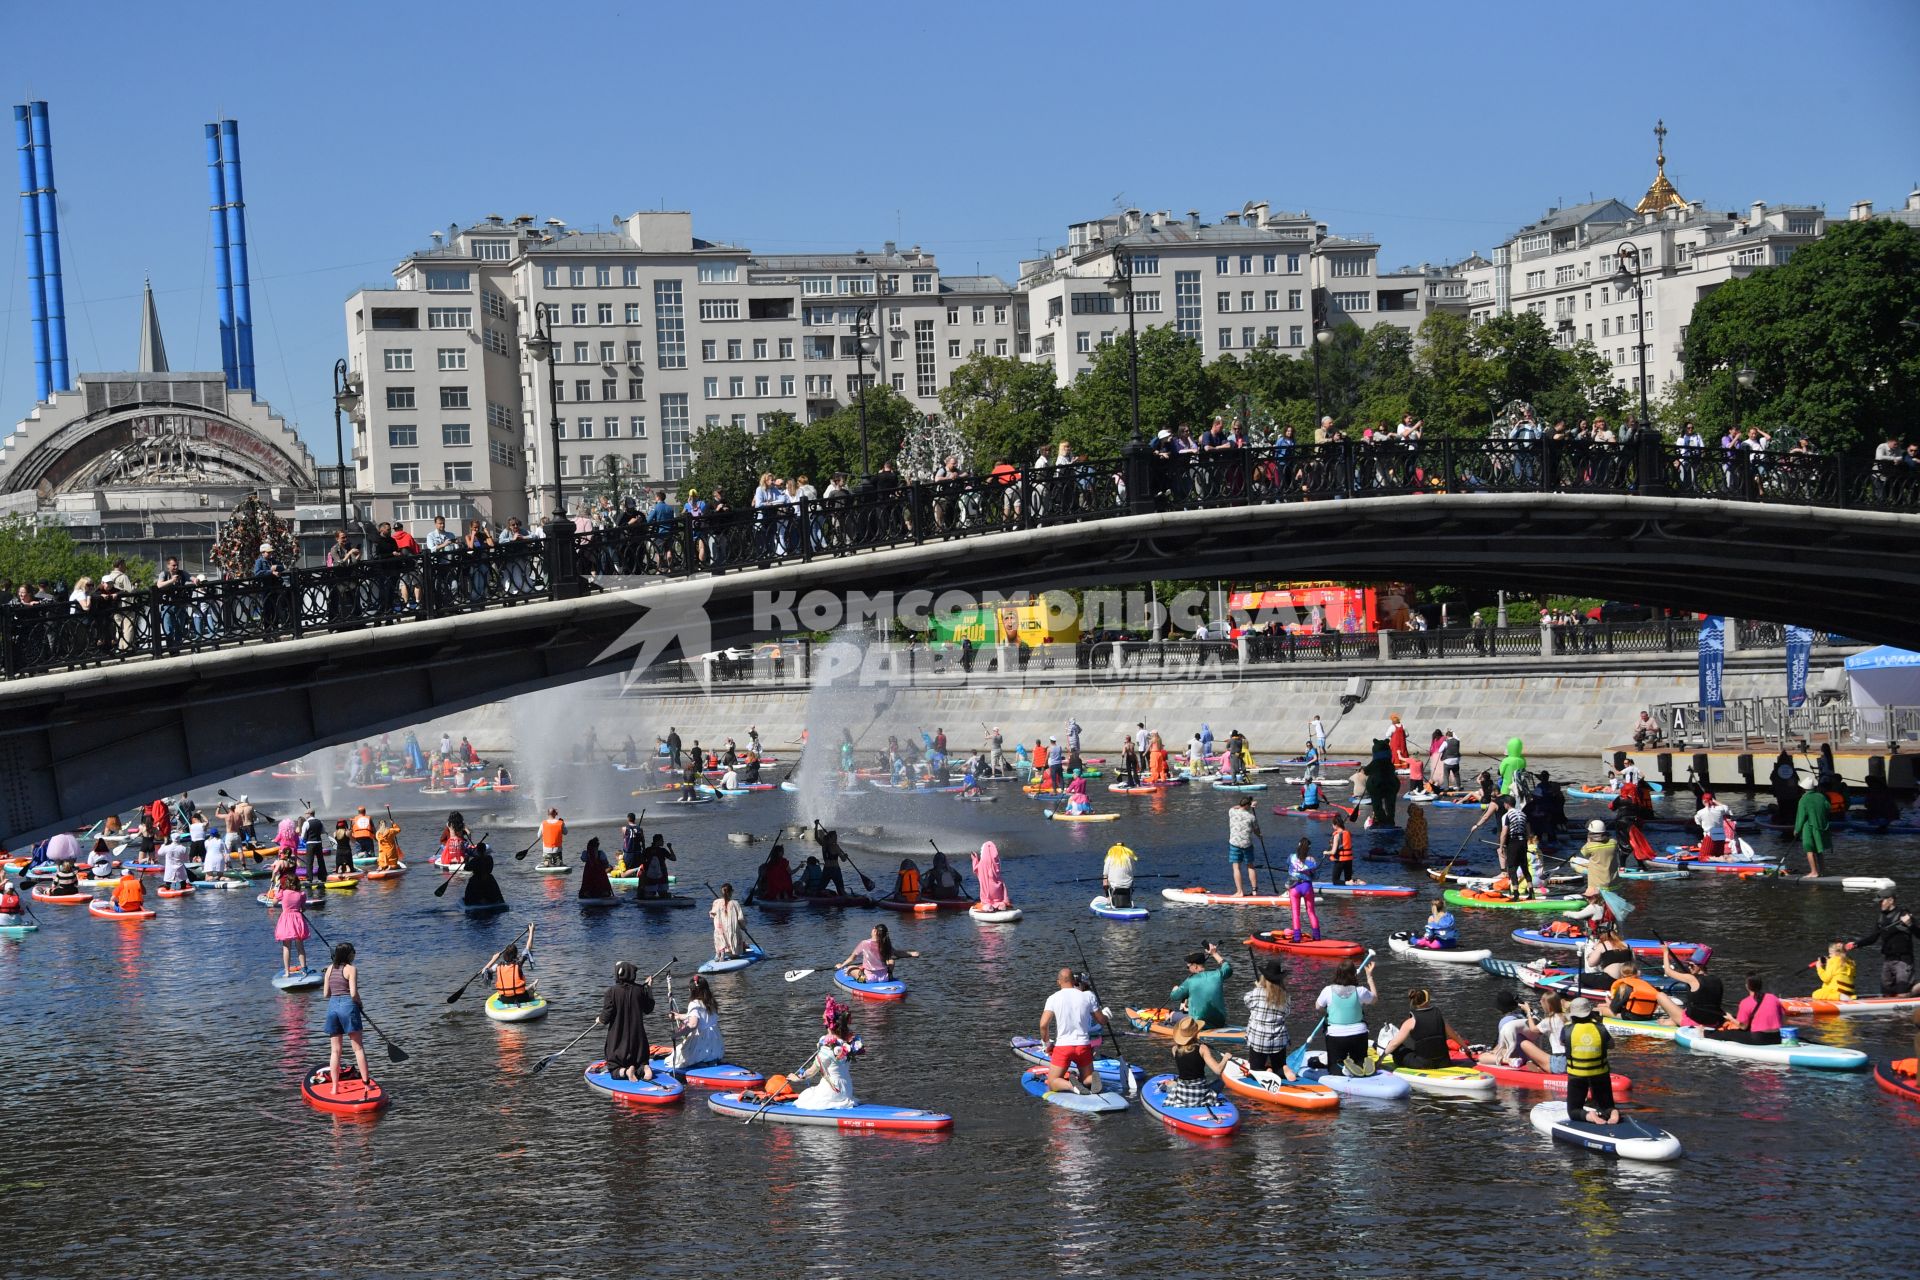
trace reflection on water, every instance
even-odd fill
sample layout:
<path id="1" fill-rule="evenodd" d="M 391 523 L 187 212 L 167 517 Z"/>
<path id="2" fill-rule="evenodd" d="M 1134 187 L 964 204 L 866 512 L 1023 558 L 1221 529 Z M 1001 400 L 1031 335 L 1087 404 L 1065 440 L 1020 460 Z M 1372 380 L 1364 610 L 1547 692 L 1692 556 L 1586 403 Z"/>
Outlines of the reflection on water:
<path id="1" fill-rule="evenodd" d="M 789 1073 L 811 1052 L 830 975 L 783 983 L 782 969 L 829 967 L 878 920 L 925 959 L 905 962 L 909 1001 L 855 1007 L 870 1052 L 854 1066 L 862 1098 L 954 1112 L 951 1138 L 896 1138 L 723 1119 L 693 1089 L 678 1108 L 628 1107 L 588 1092 L 579 1076 L 601 1047 L 596 1032 L 536 1078 L 532 1065 L 590 1026 L 618 959 L 652 969 L 677 955 L 680 982 L 711 950 L 704 912 L 582 911 L 576 876 L 544 877 L 509 855 L 529 839 L 536 796 L 466 806 L 507 852 L 499 871 L 511 912 L 468 921 L 416 848 L 411 876 L 331 897 L 319 930 L 357 945 L 367 1009 L 413 1056 L 396 1066 L 370 1030 L 367 1054 L 397 1103 L 372 1123 L 322 1117 L 299 1099 L 300 1076 L 326 1055 L 319 993 L 278 993 L 272 916 L 242 892 L 155 903 L 160 918 L 140 926 L 96 921 L 78 909 L 38 905 L 41 932 L 0 946 L 0 987 L 9 997 L 0 1186 L 85 1189 L 89 1214 L 35 1216 L 36 1275 L 94 1276 L 107 1221 L 127 1243 L 163 1248 L 175 1274 L 282 1275 L 325 1267 L 366 1275 L 521 1277 L 632 1271 L 729 1277 L 869 1271 L 969 1280 L 1018 1268 L 1075 1275 L 1247 1273 L 1284 1255 L 1297 1269 L 1375 1274 L 1436 1257 L 1462 1273 L 1510 1274 L 1519 1250 L 1542 1275 L 1644 1269 L 1651 1256 L 1670 1274 L 1722 1272 L 1730 1239 L 1752 1275 L 1805 1273 L 1803 1221 L 1853 1222 L 1820 1238 L 1822 1271 L 1882 1275 L 1886 1241 L 1865 1223 L 1906 1212 L 1904 1183 L 1857 1174 L 1920 1160 L 1920 1110 L 1878 1092 L 1866 1077 L 1755 1067 L 1637 1038 L 1616 1042 L 1616 1068 L 1635 1078 L 1631 1101 L 1681 1137 L 1689 1157 L 1675 1168 L 1629 1167 L 1550 1143 L 1526 1122 L 1536 1095 L 1503 1091 L 1494 1101 L 1348 1102 L 1329 1116 L 1247 1105 L 1242 1130 L 1225 1145 L 1183 1138 L 1143 1112 L 1079 1118 L 1025 1096 L 1006 1038 L 1033 1032 L 1058 966 L 1082 964 L 1074 931 L 1110 1005 L 1163 1002 L 1202 939 L 1228 944 L 1231 1008 L 1247 984 L 1241 940 L 1275 913 L 1174 907 L 1154 892 L 1167 883 L 1224 883 L 1224 797 L 1198 788 L 1151 798 L 1095 797 L 1127 818 L 1105 828 L 1052 825 L 1004 783 L 998 805 L 961 806 L 943 797 L 847 796 L 840 822 L 887 829 L 853 845 L 869 875 L 925 853 L 929 835 L 955 855 L 994 837 L 1022 923 L 984 927 L 957 915 L 917 919 L 855 911 L 748 912 L 770 962 L 713 981 L 731 1060 Z M 1872 924 L 1874 905 L 1864 894 L 1701 881 L 1630 886 L 1638 928 L 1715 942 L 1730 990 L 1755 969 L 1778 991 L 1808 991 L 1807 959 Z M 777 791 L 674 816 L 681 883 L 748 883 L 765 847 L 729 845 L 725 832 L 812 818 Z M 1421 984 L 1462 1031 L 1490 1040 L 1500 984 L 1471 968 L 1425 965 L 1389 954 L 1380 959 L 1384 1009 Z M 484 1017 L 480 982 L 452 1006 L 445 998 L 531 919 L 547 1019 L 505 1026 Z M 1154 913 L 1143 926 L 1106 923 L 1085 910 L 1106 844 L 1119 836 L 1142 854 L 1141 900 Z M 1423 903 L 1321 902 L 1327 933 L 1373 941 L 1418 923 Z M 1901 1019 L 1803 1023 L 1805 1037 L 1905 1057 L 1910 1033 Z M 1845 870 L 1914 878 L 1920 842 L 1907 837 L 1839 845 Z M 103 1090 L 120 1119 L 107 1139 L 93 1123 L 61 1123 L 37 1080 Z M 567 775 L 568 813 L 624 814 L 628 775 Z M 1465 912 L 1462 941 L 1525 959 L 1509 917 Z M 1304 1036 L 1328 965 L 1291 961 L 1292 1035 Z M 1170 1069 L 1165 1041 L 1129 1038 L 1123 1052 L 1152 1073 Z M 1436 849 L 1460 841 L 1472 813 L 1432 814 Z M 445 817 L 415 800 L 401 815 L 416 836 Z M 289 1253 L 288 1222 L 326 1224 Z M 579 820 L 570 848 L 617 830 Z M 1270 846 L 1297 835 L 1262 810 Z M 1369 862 L 1370 879 L 1405 880 L 1392 864 Z M 167 1197 L 191 1206 L 193 1230 L 181 1229 Z"/>

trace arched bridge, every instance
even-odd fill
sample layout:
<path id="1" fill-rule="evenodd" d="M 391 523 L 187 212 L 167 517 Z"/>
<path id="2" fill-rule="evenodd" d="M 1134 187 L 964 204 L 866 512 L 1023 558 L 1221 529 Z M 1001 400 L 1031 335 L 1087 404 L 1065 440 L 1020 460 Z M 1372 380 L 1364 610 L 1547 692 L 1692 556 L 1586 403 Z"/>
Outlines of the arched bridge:
<path id="1" fill-rule="evenodd" d="M 1148 457 L 881 491 L 846 501 L 591 533 L 551 525 L 551 537 L 492 548 L 148 593 L 92 617 L 9 618 L 6 651 L 16 677 L 0 685 L 0 814 L 15 837 L 178 786 L 201 783 L 434 715 L 627 667 L 639 657 L 681 657 L 754 637 L 769 593 L 1032 590 L 1177 578 L 1384 578 L 1584 594 L 1782 622 L 1809 623 L 1867 641 L 1914 645 L 1920 636 L 1910 603 L 1920 589 L 1920 517 L 1886 509 L 1911 500 L 1868 471 L 1842 505 L 1838 465 L 1742 475 L 1716 493 L 1638 480 L 1699 477 L 1707 464 L 1677 455 L 1619 450 L 1587 455 L 1570 484 L 1565 467 L 1536 446 L 1475 446 L 1475 455 L 1306 451 L 1283 467 L 1239 450 L 1168 466 Z M 1795 491 L 1793 477 L 1826 487 Z"/>

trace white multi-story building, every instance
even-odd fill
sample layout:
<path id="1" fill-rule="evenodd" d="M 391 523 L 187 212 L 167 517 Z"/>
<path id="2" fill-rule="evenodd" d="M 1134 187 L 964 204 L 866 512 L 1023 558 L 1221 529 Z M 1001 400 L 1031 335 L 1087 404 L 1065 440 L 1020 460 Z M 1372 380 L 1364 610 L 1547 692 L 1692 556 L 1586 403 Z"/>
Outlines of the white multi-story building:
<path id="1" fill-rule="evenodd" d="M 1097 347 L 1127 333 L 1126 299 L 1109 290 L 1117 253 L 1131 259 L 1134 315 L 1138 326 L 1169 325 L 1199 343 L 1207 361 L 1267 344 L 1297 354 L 1306 352 L 1314 330 L 1314 290 L 1324 289 L 1323 324 L 1394 324 L 1413 329 L 1435 309 L 1464 310 L 1465 283 L 1446 268 L 1409 269 L 1382 276 L 1377 267 L 1379 245 L 1370 235 L 1335 236 L 1306 212 L 1274 212 L 1266 202 L 1250 202 L 1215 223 L 1202 223 L 1197 210 L 1178 220 L 1168 211 L 1145 213 L 1136 209 L 1069 225 L 1067 242 L 1045 257 L 1021 262 L 1019 287 L 1032 331 L 1026 358 L 1051 365 L 1063 386 L 1090 367 Z"/>
<path id="2" fill-rule="evenodd" d="M 494 218 L 449 231 L 396 266 L 394 288 L 358 290 L 345 304 L 351 365 L 364 381 L 364 407 L 355 434 L 356 475 L 374 518 L 419 523 L 436 515 L 497 521 L 551 510 L 556 477 L 570 505 L 601 484 L 611 458 L 629 483 L 677 483 L 688 465 L 690 440 L 702 427 L 729 425 L 763 431 L 777 413 L 807 421 L 837 411 L 878 379 L 931 416 L 954 367 L 977 354 L 1013 355 L 1023 328 L 1011 286 L 992 276 L 943 277 L 933 254 L 888 243 L 877 253 L 767 255 L 694 238 L 690 213 L 642 212 L 616 221 L 612 231 L 572 231 L 556 220 Z M 555 345 L 551 367 L 527 354 L 539 312 Z"/>
<path id="3" fill-rule="evenodd" d="M 1611 198 L 1551 211 L 1493 250 L 1492 259 L 1465 269 L 1470 318 L 1476 320 L 1531 310 L 1563 346 L 1589 341 L 1611 366 L 1616 383 L 1633 393 L 1641 389 L 1639 345 L 1644 342 L 1647 390 L 1654 395 L 1683 375 L 1686 329 L 1697 301 L 1726 281 L 1787 260 L 1795 249 L 1825 232 L 1825 213 L 1818 206 L 1753 204 L 1747 211 L 1719 212 L 1685 200 L 1665 175 L 1662 145 L 1655 180 L 1635 207 Z M 1640 286 L 1622 290 L 1616 280 L 1624 257 L 1630 264 L 1637 250 Z"/>

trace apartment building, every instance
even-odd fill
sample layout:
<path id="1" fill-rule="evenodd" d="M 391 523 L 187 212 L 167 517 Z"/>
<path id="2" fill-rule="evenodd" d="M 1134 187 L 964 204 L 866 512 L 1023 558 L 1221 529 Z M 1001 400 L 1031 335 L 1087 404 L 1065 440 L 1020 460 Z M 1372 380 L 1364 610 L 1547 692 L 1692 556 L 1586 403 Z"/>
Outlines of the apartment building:
<path id="1" fill-rule="evenodd" d="M 1321 290 L 1323 324 L 1395 324 L 1414 329 L 1433 309 L 1462 307 L 1465 286 L 1441 267 L 1381 275 L 1378 268 L 1379 243 L 1370 235 L 1333 235 L 1306 212 L 1274 212 L 1266 202 L 1251 201 L 1212 224 L 1202 221 L 1197 210 L 1178 220 L 1168 210 L 1148 213 L 1135 209 L 1069 226 L 1067 242 L 1049 256 L 1021 262 L 1019 285 L 1032 331 L 1026 358 L 1051 364 L 1062 386 L 1090 367 L 1096 348 L 1126 334 L 1128 301 L 1107 288 L 1119 254 L 1131 261 L 1135 320 L 1139 328 L 1170 324 L 1200 344 L 1207 361 L 1264 345 L 1304 354 L 1313 334 L 1315 289 Z"/>
<path id="2" fill-rule="evenodd" d="M 358 290 L 346 303 L 351 365 L 365 381 L 364 411 L 355 431 L 356 476 L 376 519 L 503 519 L 552 509 L 556 482 L 569 507 L 602 485 L 612 459 L 628 485 L 678 482 L 688 467 L 692 437 L 704 426 L 730 425 L 763 431 L 777 413 L 813 420 L 851 404 L 863 383 L 889 385 L 931 417 L 954 367 L 978 353 L 1014 355 L 1023 327 L 1012 286 L 992 276 L 943 277 L 933 254 L 887 242 L 878 253 L 756 255 L 746 248 L 697 239 L 686 212 L 639 212 L 602 231 L 576 231 L 553 219 L 538 228 L 530 216 L 452 228 L 395 267 L 393 288 Z M 555 345 L 551 364 L 532 360 L 525 341 L 541 324 Z"/>
<path id="3" fill-rule="evenodd" d="M 1746 211 L 1715 211 L 1684 199 L 1665 175 L 1663 146 L 1658 154 L 1656 179 L 1636 206 L 1612 198 L 1549 211 L 1492 251 L 1492 257 L 1464 269 L 1470 319 L 1527 311 L 1537 314 L 1562 346 L 1590 341 L 1612 368 L 1616 383 L 1631 392 L 1640 391 L 1640 347 L 1644 342 L 1648 393 L 1655 394 L 1683 375 L 1686 331 L 1695 303 L 1727 280 L 1787 261 L 1796 248 L 1824 233 L 1825 213 L 1819 206 L 1754 203 Z M 1639 258 L 1640 284 L 1622 291 L 1615 279 L 1624 261 Z"/>

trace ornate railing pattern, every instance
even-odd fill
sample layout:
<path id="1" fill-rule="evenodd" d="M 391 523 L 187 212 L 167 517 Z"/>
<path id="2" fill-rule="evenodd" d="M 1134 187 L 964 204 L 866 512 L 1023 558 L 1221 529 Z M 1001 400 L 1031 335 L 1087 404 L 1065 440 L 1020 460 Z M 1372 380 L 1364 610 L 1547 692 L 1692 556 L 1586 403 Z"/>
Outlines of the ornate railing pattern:
<path id="1" fill-rule="evenodd" d="M 90 609 L 64 602 L 7 606 L 0 614 L 0 676 L 10 677 L 433 617 L 579 594 L 610 578 L 686 576 L 1149 512 L 1401 495 L 1545 492 L 1694 497 L 1901 512 L 1920 512 L 1920 472 L 1900 466 L 1813 455 L 1683 450 L 1652 438 L 1630 445 L 1471 441 L 1242 447 L 1164 456 L 1140 448 L 1122 456 L 926 483 L 875 485 L 848 497 L 582 530 L 560 521 L 535 537 L 476 550 L 461 549 L 209 582 L 94 599 Z M 1672 622 L 1645 628 L 1566 628 L 1566 652 L 1683 650 L 1694 642 L 1688 623 Z M 1532 651 L 1526 636 L 1469 629 L 1394 636 L 1394 654 L 1447 656 L 1472 651 L 1477 633 L 1483 653 Z M 1287 661 L 1311 645 L 1317 658 L 1343 659 L 1347 651 L 1317 640 L 1282 645 L 1273 659 Z"/>

